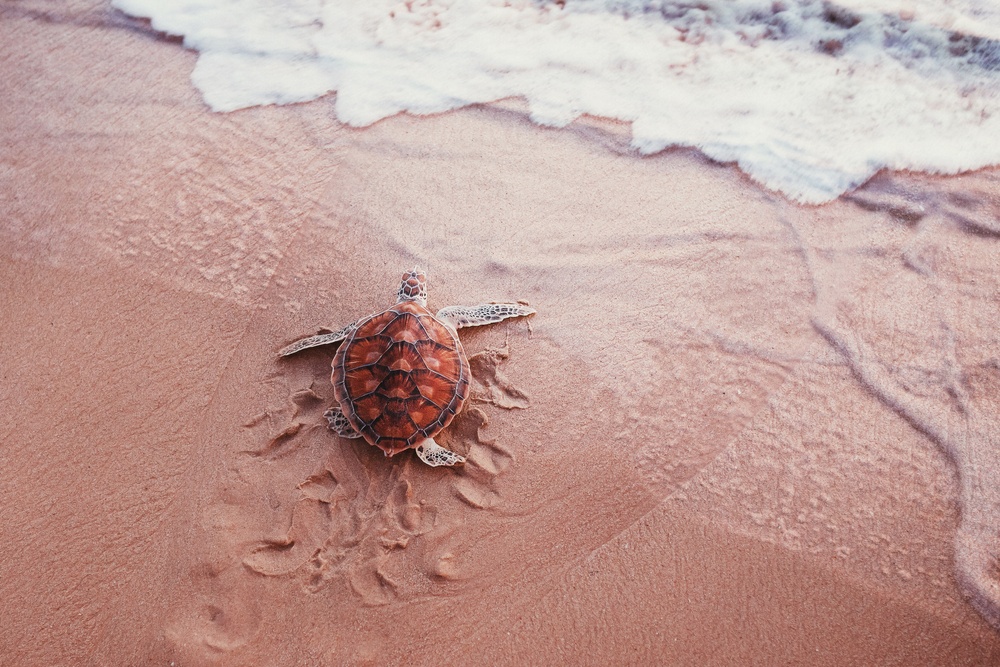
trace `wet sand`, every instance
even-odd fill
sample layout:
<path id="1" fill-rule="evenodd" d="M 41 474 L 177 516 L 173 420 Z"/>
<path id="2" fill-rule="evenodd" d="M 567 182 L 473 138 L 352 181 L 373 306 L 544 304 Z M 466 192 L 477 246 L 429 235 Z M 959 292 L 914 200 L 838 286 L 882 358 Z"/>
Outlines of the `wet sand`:
<path id="1" fill-rule="evenodd" d="M 99 2 L 0 4 L 5 141 L 0 150 L 0 288 L 4 414 L 0 418 L 0 592 L 9 611 L 0 633 L 3 664 L 651 664 L 988 665 L 1000 662 L 996 558 L 1000 368 L 997 356 L 1000 171 L 946 178 L 888 173 L 825 207 L 799 207 L 689 150 L 639 158 L 627 150 L 621 126 L 591 119 L 560 132 L 530 125 L 512 102 L 425 118 L 397 117 L 361 130 L 335 124 L 329 100 L 220 115 L 208 112 L 188 80 L 196 55 Z M 342 324 L 391 304 L 401 272 L 417 263 L 429 271 L 430 306 L 527 299 L 539 315 L 461 333 L 475 373 L 472 401 L 440 440 L 471 461 L 461 470 L 430 469 L 408 454 L 387 460 L 372 446 L 338 439 L 323 427 L 331 351 L 319 349 L 279 362 L 275 351 L 299 336 Z"/>

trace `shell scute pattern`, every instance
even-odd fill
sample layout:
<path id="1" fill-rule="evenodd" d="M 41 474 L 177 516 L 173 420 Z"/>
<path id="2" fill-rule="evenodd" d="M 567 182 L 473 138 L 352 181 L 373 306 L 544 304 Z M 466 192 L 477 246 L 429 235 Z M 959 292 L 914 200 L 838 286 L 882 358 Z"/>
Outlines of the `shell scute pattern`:
<path id="1" fill-rule="evenodd" d="M 340 347 L 333 362 L 333 382 L 337 399 L 349 423 L 372 443 L 391 455 L 412 447 L 446 427 L 461 408 L 467 395 L 470 373 L 468 361 L 454 332 L 436 320 L 426 308 L 414 302 L 403 302 L 362 322 Z"/>
<path id="2" fill-rule="evenodd" d="M 381 331 L 382 335 L 390 336 L 394 341 L 399 342 L 413 343 L 427 339 L 429 335 L 419 318 L 415 315 L 407 312 L 403 312 L 389 322 Z"/>
<path id="3" fill-rule="evenodd" d="M 352 395 L 359 397 L 358 400 L 375 392 L 386 376 L 388 372 L 384 367 L 371 364 L 345 372 L 345 381 Z"/>

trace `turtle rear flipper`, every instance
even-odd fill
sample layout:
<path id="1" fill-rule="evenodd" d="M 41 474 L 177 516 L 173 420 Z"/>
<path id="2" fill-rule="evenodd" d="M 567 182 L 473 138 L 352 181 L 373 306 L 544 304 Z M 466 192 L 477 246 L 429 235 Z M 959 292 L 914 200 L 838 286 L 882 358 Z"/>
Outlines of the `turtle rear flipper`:
<path id="1" fill-rule="evenodd" d="M 451 466 L 465 464 L 465 458 L 451 451 L 440 446 L 431 438 L 427 438 L 420 443 L 415 449 L 418 456 L 422 461 L 428 465 L 435 467 L 440 466 Z"/>
<path id="2" fill-rule="evenodd" d="M 332 407 L 325 412 L 324 415 L 328 422 L 329 428 L 344 438 L 361 438 L 362 434 L 357 431 L 349 422 L 340 407 Z"/>
<path id="3" fill-rule="evenodd" d="M 536 313 L 534 309 L 524 305 L 515 303 L 490 303 L 474 306 L 451 306 L 443 308 L 437 312 L 436 317 L 450 324 L 456 329 L 464 327 L 477 326 L 496 323 L 509 318 L 527 316 Z"/>

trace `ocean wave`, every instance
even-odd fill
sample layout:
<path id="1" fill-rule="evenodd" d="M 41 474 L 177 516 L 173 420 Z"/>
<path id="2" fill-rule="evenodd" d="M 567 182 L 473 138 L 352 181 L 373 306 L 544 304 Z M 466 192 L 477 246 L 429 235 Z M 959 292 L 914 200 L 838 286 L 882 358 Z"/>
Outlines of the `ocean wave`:
<path id="1" fill-rule="evenodd" d="M 526 98 L 533 122 L 561 128 L 585 113 L 631 122 L 633 147 L 647 155 L 675 146 L 695 147 L 717 161 L 737 163 L 752 179 L 797 201 L 815 204 L 831 200 L 885 168 L 952 174 L 1000 162 L 1000 10 L 984 0 L 922 0 L 830 3 L 817 0 L 711 0 L 675 2 L 640 0 L 570 0 L 550 2 L 421 0 L 356 3 L 313 0 L 113 0 L 125 13 L 150 18 L 155 29 L 184 37 L 185 45 L 201 52 L 192 79 L 213 111 L 229 111 L 257 105 L 305 102 L 336 91 L 335 109 L 339 121 L 361 127 L 398 113 L 429 114 L 515 96 Z"/>

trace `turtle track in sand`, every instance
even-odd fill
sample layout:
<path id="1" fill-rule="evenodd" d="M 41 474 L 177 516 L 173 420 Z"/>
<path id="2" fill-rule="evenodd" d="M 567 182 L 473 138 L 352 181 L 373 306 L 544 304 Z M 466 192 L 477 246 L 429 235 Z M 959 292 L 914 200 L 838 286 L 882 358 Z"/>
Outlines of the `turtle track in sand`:
<path id="1" fill-rule="evenodd" d="M 287 388 L 287 405 L 246 425 L 257 432 L 270 430 L 259 447 L 246 453 L 249 466 L 291 465 L 291 460 L 312 456 L 315 468 L 296 485 L 299 495 L 282 523 L 248 547 L 242 561 L 249 570 L 268 577 L 297 577 L 306 593 L 316 593 L 340 578 L 365 605 L 382 605 L 446 592 L 449 586 L 461 587 L 462 569 L 454 553 L 461 542 L 461 515 L 468 510 L 500 509 L 504 500 L 495 482 L 514 462 L 514 454 L 483 433 L 490 423 L 486 409 L 526 409 L 530 404 L 527 394 L 512 384 L 501 369 L 511 352 L 508 343 L 469 356 L 474 375 L 469 404 L 437 438 L 443 446 L 466 454 L 469 462 L 461 469 L 429 469 L 408 451 L 388 459 L 364 441 L 339 438 L 326 428 L 322 413 L 334 401 L 327 368 L 330 353 L 314 352 L 284 367 L 277 378 Z"/>

